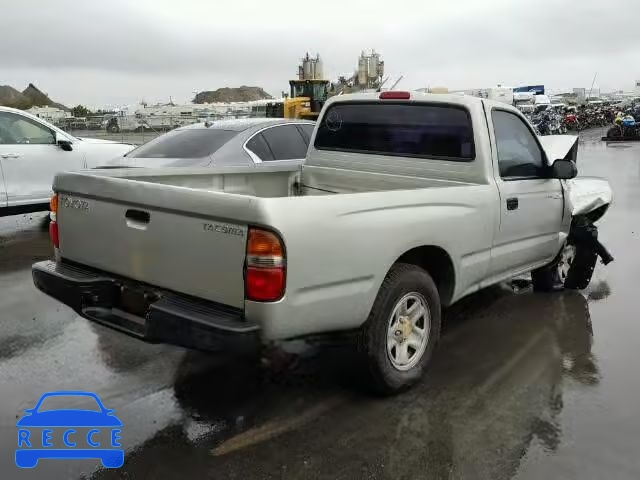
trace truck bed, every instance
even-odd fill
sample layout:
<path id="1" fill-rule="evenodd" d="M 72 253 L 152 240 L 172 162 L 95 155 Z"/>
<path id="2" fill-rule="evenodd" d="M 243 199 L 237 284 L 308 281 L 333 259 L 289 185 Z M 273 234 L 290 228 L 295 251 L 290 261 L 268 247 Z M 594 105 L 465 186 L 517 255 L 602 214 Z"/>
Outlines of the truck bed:
<path id="1" fill-rule="evenodd" d="M 62 174 L 55 178 L 54 188 L 59 194 L 60 254 L 63 259 L 174 291 L 185 293 L 238 308 L 243 306 L 244 293 L 243 272 L 247 232 L 250 225 L 269 225 L 274 211 L 285 212 L 291 200 L 298 203 L 295 214 L 307 211 L 310 215 L 318 205 L 305 206 L 312 198 L 304 202 L 302 198 L 320 195 L 351 194 L 390 190 L 406 190 L 468 185 L 462 182 L 369 172 L 340 170 L 326 167 L 311 167 L 307 168 L 274 166 L 260 169 L 233 168 L 203 169 L 116 169 Z"/>
<path id="2" fill-rule="evenodd" d="M 275 166 L 256 169 L 229 167 L 195 169 L 191 168 L 155 169 L 116 169 L 94 170 L 73 175 L 67 174 L 57 180 L 61 190 L 67 189 L 79 193 L 93 191 L 106 183 L 116 185 L 111 179 L 118 179 L 160 185 L 186 188 L 211 192 L 219 192 L 268 198 L 338 193 L 348 193 L 451 186 L 469 184 L 469 182 L 411 176 L 380 172 L 372 172 L 314 166 Z M 81 184 L 90 185 L 90 188 L 82 189 Z M 82 176 L 82 181 L 77 181 L 77 175 Z"/>

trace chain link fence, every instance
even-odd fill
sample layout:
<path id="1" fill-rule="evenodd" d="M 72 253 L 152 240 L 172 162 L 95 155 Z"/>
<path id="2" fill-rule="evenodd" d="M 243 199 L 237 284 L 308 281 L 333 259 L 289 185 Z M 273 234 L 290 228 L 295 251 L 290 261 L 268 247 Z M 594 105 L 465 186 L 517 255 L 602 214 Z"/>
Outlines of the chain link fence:
<path id="1" fill-rule="evenodd" d="M 115 141 L 140 145 L 162 134 L 179 127 L 200 122 L 227 119 L 245 118 L 255 116 L 264 116 L 264 112 L 257 109 L 227 113 L 213 116 L 179 115 L 155 115 L 141 116 L 136 114 L 126 115 L 109 114 L 92 116 L 63 118 L 53 122 L 59 127 L 77 137 L 94 138 Z"/>

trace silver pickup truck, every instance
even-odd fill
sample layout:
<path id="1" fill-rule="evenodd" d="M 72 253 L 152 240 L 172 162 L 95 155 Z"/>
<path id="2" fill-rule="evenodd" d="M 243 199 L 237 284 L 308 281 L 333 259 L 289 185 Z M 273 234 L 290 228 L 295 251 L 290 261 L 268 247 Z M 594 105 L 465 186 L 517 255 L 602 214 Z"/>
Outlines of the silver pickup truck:
<path id="1" fill-rule="evenodd" d="M 440 333 L 442 308 L 479 289 L 531 271 L 535 289 L 582 288 L 588 284 L 598 255 L 608 262 L 612 259 L 598 242 L 593 224 L 608 208 L 612 195 L 606 180 L 577 178 L 575 138 L 540 141 L 524 117 L 513 107 L 477 98 L 400 92 L 336 96 L 327 102 L 316 126 L 303 167 L 176 169 L 128 169 L 59 174 L 53 188 L 51 235 L 57 249 L 56 262 L 42 262 L 32 266 L 35 286 L 75 309 L 82 316 L 152 342 L 166 342 L 200 349 L 241 351 L 276 342 L 351 331 L 374 386 L 382 392 L 394 392 L 415 382 L 427 367 Z"/>

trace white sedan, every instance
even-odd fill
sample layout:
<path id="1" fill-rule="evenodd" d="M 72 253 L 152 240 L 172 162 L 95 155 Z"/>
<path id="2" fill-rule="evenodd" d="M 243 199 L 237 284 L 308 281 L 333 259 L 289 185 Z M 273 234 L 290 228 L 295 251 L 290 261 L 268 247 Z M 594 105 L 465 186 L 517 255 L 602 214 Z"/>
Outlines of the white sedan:
<path id="1" fill-rule="evenodd" d="M 123 155 L 132 149 L 134 145 L 95 139 L 77 138 L 35 116 L 20 110 L 0 106 L 0 216 L 47 210 L 54 176 L 58 172 L 79 170 L 103 165 L 109 160 Z"/>

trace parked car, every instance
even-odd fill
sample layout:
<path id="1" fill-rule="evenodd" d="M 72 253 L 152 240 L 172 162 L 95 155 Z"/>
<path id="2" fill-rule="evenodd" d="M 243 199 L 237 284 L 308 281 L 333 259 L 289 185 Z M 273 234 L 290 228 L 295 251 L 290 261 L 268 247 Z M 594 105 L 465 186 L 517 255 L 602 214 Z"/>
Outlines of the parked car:
<path id="1" fill-rule="evenodd" d="M 175 129 L 156 138 L 128 153 L 107 163 L 107 166 L 152 167 L 223 166 L 221 165 L 248 166 L 282 164 L 300 164 L 304 159 L 315 122 L 285 119 L 249 118 L 245 119 L 221 120 L 194 124 Z"/>
<path id="2" fill-rule="evenodd" d="M 521 113 L 509 105 L 473 97 L 402 92 L 334 96 L 326 103 L 313 134 L 305 162 L 300 166 L 266 166 L 261 169 L 222 167 L 199 169 L 137 169 L 60 174 L 55 181 L 57 212 L 51 231 L 58 261 L 34 264 L 33 279 L 39 289 L 75 309 L 80 315 L 144 339 L 203 349 L 250 349 L 291 339 L 344 332 L 353 333 L 372 385 L 383 393 L 395 392 L 417 381 L 427 368 L 440 334 L 441 308 L 487 286 L 531 271 L 536 289 L 586 288 L 599 253 L 610 260 L 595 238 L 595 222 L 607 211 L 612 193 L 605 179 L 576 179 L 575 137 L 545 137 L 546 149 Z"/>
<path id="3" fill-rule="evenodd" d="M 51 193 L 51 185 L 57 172 L 95 167 L 114 157 L 122 155 L 133 148 L 133 145 L 102 140 L 75 137 L 47 122 L 24 111 L 0 106 L 0 216 L 48 210 Z"/>

